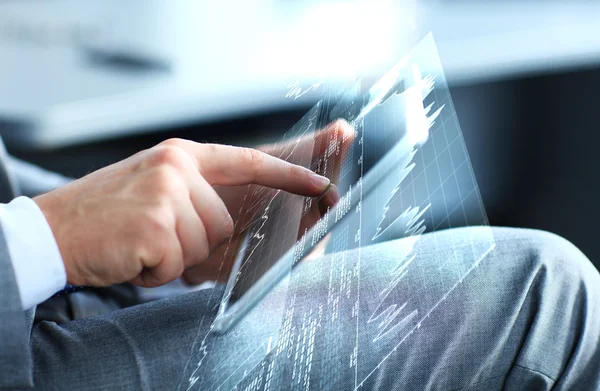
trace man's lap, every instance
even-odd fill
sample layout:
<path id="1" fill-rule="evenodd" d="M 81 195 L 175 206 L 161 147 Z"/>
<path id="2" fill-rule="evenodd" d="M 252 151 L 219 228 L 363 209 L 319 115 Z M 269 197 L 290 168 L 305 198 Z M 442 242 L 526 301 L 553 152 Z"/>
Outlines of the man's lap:
<path id="1" fill-rule="evenodd" d="M 588 260 L 569 243 L 554 235 L 530 230 L 494 229 L 495 248 L 457 284 L 453 275 L 448 283 L 429 283 L 426 276 L 418 282 L 430 297 L 443 299 L 399 345 L 389 341 L 394 348 L 382 363 L 377 357 L 362 359 L 364 368 L 380 366 L 365 381 L 364 388 L 441 389 L 494 389 L 521 385 L 526 381 L 567 389 L 585 380 L 598 382 L 600 351 L 598 347 L 600 328 L 600 277 Z M 216 288 L 149 303 L 103 315 L 59 325 L 45 321 L 34 328 L 32 335 L 36 385 L 42 388 L 88 388 L 92 387 L 166 389 L 188 384 L 190 368 L 195 367 L 199 340 L 208 333 L 224 289 Z M 304 288 L 296 287 L 297 309 L 318 307 L 315 302 L 324 302 L 330 273 L 317 273 L 330 267 L 320 258 L 298 268 L 298 281 L 308 281 Z M 377 270 L 384 270 L 386 262 L 392 263 L 399 242 L 389 242 L 361 249 L 361 262 L 379 264 L 360 278 L 362 283 L 377 282 Z M 422 236 L 424 249 L 428 241 L 440 248 L 464 236 L 478 237 L 481 228 L 470 228 Z M 419 255 L 434 260 L 444 255 L 436 251 Z M 375 300 L 379 293 L 375 291 L 361 297 L 361 301 Z M 316 350 L 326 350 L 325 342 L 316 338 Z M 211 384 L 211 379 L 203 378 L 198 384 Z M 338 365 L 350 368 L 345 357 Z M 400 334 L 389 333 L 386 338 L 400 338 Z M 323 378 L 331 374 L 323 372 L 316 375 Z"/>
<path id="2" fill-rule="evenodd" d="M 598 346 L 600 335 L 600 278 L 591 263 L 572 245 L 558 236 L 538 231 L 509 229 L 494 229 L 496 247 L 450 294 L 444 304 L 439 306 L 414 334 L 399 347 L 389 365 L 395 376 L 385 376 L 385 371 L 380 371 L 371 382 L 387 388 L 393 385 L 407 389 L 498 389 L 503 385 L 507 389 L 572 389 L 586 379 L 599 387 L 600 353 Z M 588 332 L 583 340 L 581 331 L 584 326 Z"/>

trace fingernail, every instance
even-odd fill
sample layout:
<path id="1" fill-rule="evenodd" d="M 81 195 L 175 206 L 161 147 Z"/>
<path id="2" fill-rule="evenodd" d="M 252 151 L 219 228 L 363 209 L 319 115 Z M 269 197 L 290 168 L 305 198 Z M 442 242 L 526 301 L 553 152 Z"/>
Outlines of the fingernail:
<path id="1" fill-rule="evenodd" d="M 333 205 L 334 205 L 340 200 L 340 196 L 337 188 L 335 184 L 331 184 L 325 196 L 329 202 Z"/>
<path id="2" fill-rule="evenodd" d="M 323 176 L 319 175 L 315 173 L 312 173 L 311 178 L 314 185 L 318 188 L 324 190 L 322 191 L 326 190 L 330 183 L 329 179 Z"/>
<path id="3" fill-rule="evenodd" d="M 329 210 L 329 209 L 333 207 L 339 202 L 340 198 L 339 193 L 335 184 L 331 183 L 327 190 L 326 190 L 319 203 L 318 203 L 321 216 L 325 215 Z"/>

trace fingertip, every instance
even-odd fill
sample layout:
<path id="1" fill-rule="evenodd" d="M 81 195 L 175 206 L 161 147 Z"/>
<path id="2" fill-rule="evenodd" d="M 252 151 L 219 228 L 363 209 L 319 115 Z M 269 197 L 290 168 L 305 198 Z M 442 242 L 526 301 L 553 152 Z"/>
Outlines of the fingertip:
<path id="1" fill-rule="evenodd" d="M 341 128 L 348 127 L 352 128 L 351 127 L 351 126 L 346 120 L 342 118 L 339 118 L 334 121 L 333 126 Z"/>
<path id="2" fill-rule="evenodd" d="M 339 202 L 340 198 L 339 192 L 336 185 L 332 183 L 323 195 L 318 204 L 319 206 L 320 215 L 324 215 L 329 209 L 333 207 Z"/>
<path id="3" fill-rule="evenodd" d="M 332 207 L 340 201 L 340 196 L 336 185 L 332 183 L 327 190 L 323 196 L 321 200 L 322 204 L 327 207 Z"/>
<path id="4" fill-rule="evenodd" d="M 339 192 L 337 187 L 335 184 L 331 183 L 326 194 L 325 193 L 325 197 L 327 200 L 332 206 L 339 202 L 340 198 Z"/>
<path id="5" fill-rule="evenodd" d="M 354 127 L 350 124 L 344 119 L 340 118 L 341 119 L 338 119 L 333 123 L 333 127 L 340 131 L 345 135 L 349 136 L 350 137 L 354 137 L 355 134 Z"/>
<path id="6" fill-rule="evenodd" d="M 326 177 L 325 177 L 313 172 L 311 172 L 311 181 L 314 186 L 319 192 L 319 194 L 321 194 L 325 192 L 329 187 L 331 183 L 331 181 Z"/>

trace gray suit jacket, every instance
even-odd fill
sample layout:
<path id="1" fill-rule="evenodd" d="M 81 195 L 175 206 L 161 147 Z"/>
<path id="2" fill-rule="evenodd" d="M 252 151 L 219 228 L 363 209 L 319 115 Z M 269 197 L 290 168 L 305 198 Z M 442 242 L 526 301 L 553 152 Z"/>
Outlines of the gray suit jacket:
<path id="1" fill-rule="evenodd" d="M 11 261 L 1 228 L 0 229 L 0 285 L 2 289 L 0 297 L 0 387 L 20 388 L 33 386 L 32 369 L 32 358 L 29 343 L 29 339 L 35 312 L 35 308 L 25 312 L 22 310 L 19 292 Z"/>
<path id="2" fill-rule="evenodd" d="M 7 246 L 0 225 L 0 375 L 0 388 L 24 388 L 33 386 L 32 367 L 32 359 L 29 341 L 35 313 L 35 308 L 24 312 L 21 307 L 20 295 Z M 4 203 L 21 194 L 31 196 L 50 190 L 68 182 L 70 179 L 51 173 L 39 168 L 8 156 L 0 139 L 0 202 Z"/>

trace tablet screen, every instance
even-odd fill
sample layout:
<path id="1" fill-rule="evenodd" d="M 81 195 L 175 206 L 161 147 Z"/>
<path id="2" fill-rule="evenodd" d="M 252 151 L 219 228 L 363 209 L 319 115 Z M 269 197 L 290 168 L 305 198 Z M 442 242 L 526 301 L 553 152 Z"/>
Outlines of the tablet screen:
<path id="1" fill-rule="evenodd" d="M 278 145 L 270 147 L 270 153 L 330 177 L 341 197 L 333 206 L 319 198 L 307 198 L 253 186 L 239 188 L 244 201 L 235 214 L 237 237 L 224 247 L 223 260 L 215 265 L 227 287 L 208 292 L 202 305 L 217 312 L 197 320 L 200 328 L 182 378 L 182 389 L 207 390 L 228 389 L 247 390 L 301 388 L 306 389 L 358 389 L 381 372 L 380 364 L 399 352 L 412 335 L 440 325 L 430 323 L 432 312 L 447 310 L 446 298 L 462 283 L 494 247 L 494 237 L 487 220 L 440 61 L 432 37 L 428 36 L 374 85 L 361 90 L 360 83 L 350 85 L 344 90 L 325 93 L 319 104 L 312 108 Z M 345 138 L 343 134 L 321 131 L 338 118 L 343 118 L 353 125 L 353 134 Z M 468 234 L 471 230 L 452 236 L 422 235 L 427 232 L 477 224 L 476 235 Z"/>
<path id="2" fill-rule="evenodd" d="M 287 135 L 284 141 L 273 146 L 278 157 L 303 166 L 330 179 L 332 185 L 323 196 L 314 198 L 298 196 L 263 188 L 256 187 L 248 190 L 247 204 L 240 219 L 245 227 L 241 228 L 244 233 L 239 243 L 233 269 L 235 279 L 229 299 L 230 303 L 239 300 L 251 287 L 259 282 L 260 278 L 314 226 L 348 190 L 351 183 L 355 183 L 360 176 L 354 161 L 360 156 L 356 147 L 356 132 L 351 128 L 327 123 L 329 116 L 325 111 L 331 111 L 335 106 L 331 105 L 332 99 L 326 104 L 322 103 L 311 110 Z"/>
<path id="3" fill-rule="evenodd" d="M 308 256 L 340 250 L 326 238 L 352 208 L 356 208 L 364 192 L 370 191 L 387 172 L 409 162 L 414 146 L 427 139 L 427 129 L 412 127 L 413 135 L 408 132 L 412 119 L 404 113 L 414 94 L 422 114 L 424 109 L 422 93 L 424 81 L 417 69 L 402 68 L 390 77 L 384 79 L 364 93 L 360 94 L 360 83 L 356 83 L 343 91 L 331 91 L 289 132 L 281 143 L 269 147 L 272 154 L 291 162 L 302 165 L 330 179 L 333 184 L 324 196 L 315 198 L 306 198 L 262 188 L 249 189 L 248 204 L 243 206 L 244 214 L 238 218 L 243 226 L 241 238 L 236 244 L 235 256 L 228 288 L 228 304 L 235 303 L 254 286 L 261 283 L 261 278 L 287 253 L 295 246 L 300 249 L 295 256 L 294 263 Z M 439 110 L 423 117 L 432 123 L 439 114 Z M 358 242 L 348 241 L 342 244 L 344 250 L 352 249 Z M 347 121 L 350 125 L 340 125 L 339 118 Z M 366 133 L 365 127 L 378 129 Z"/>

